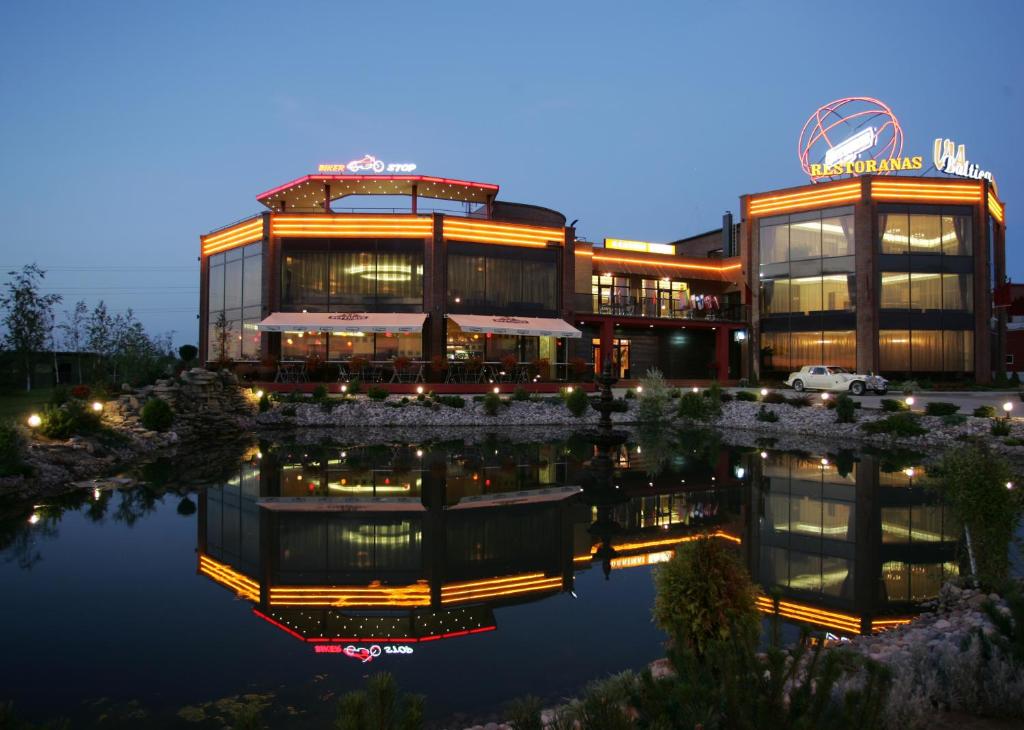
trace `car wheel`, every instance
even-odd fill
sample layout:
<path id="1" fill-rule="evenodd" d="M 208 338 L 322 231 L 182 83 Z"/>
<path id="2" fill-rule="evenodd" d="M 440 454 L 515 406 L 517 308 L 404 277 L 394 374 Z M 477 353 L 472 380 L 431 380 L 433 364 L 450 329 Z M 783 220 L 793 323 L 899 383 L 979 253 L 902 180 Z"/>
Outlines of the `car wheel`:
<path id="1" fill-rule="evenodd" d="M 856 381 L 851 384 L 849 389 L 852 394 L 858 396 L 862 396 L 865 390 L 864 382 Z"/>
<path id="2" fill-rule="evenodd" d="M 798 392 L 804 392 L 804 384 L 802 380 L 796 378 L 792 384 L 793 389 Z"/>
<path id="3" fill-rule="evenodd" d="M 877 395 L 882 396 L 886 395 L 888 391 L 887 392 L 887 388 L 878 388 L 873 391 L 877 394 Z"/>

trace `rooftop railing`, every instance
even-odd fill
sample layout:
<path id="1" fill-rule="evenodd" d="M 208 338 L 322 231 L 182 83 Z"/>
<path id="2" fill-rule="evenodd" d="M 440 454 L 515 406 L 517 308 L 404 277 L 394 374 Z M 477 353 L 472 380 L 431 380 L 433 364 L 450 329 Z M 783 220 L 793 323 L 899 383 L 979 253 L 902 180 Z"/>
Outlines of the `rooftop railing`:
<path id="1" fill-rule="evenodd" d="M 583 294 L 576 294 L 574 298 L 575 314 L 600 314 L 614 316 L 627 317 L 703 321 L 746 322 L 748 318 L 749 306 L 740 304 L 727 304 L 720 295 L 711 303 L 707 302 L 707 297 L 697 303 L 689 302 L 685 307 L 679 299 L 663 300 L 630 296 L 611 297 Z"/>

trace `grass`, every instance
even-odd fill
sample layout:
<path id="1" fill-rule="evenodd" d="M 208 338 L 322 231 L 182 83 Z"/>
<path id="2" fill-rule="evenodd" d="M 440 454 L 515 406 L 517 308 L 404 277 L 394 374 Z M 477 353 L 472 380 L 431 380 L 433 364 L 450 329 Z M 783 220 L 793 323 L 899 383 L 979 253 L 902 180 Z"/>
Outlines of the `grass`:
<path id="1" fill-rule="evenodd" d="M 53 392 L 53 388 L 40 388 L 28 392 L 22 391 L 11 391 L 0 394 L 0 420 L 16 420 L 22 422 L 32 413 L 40 411 L 43 405 L 49 402 Z"/>

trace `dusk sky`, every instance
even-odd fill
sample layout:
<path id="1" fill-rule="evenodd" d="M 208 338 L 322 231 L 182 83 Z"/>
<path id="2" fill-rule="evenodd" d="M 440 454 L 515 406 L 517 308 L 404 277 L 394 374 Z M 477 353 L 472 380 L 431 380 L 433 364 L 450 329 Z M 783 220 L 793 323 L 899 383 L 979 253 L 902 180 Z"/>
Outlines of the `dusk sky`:
<path id="1" fill-rule="evenodd" d="M 586 238 L 621 237 L 664 242 L 718 227 L 725 209 L 738 210 L 738 195 L 805 183 L 796 155 L 797 137 L 806 118 L 822 103 L 845 96 L 873 96 L 889 103 L 905 130 L 904 154 L 931 157 L 932 140 L 946 136 L 966 145 L 968 159 L 993 172 L 1007 206 L 1009 274 L 1024 282 L 1024 255 L 1016 247 L 1016 214 L 1024 209 L 1021 143 L 1024 6 L 1014 2 L 939 2 L 841 3 L 721 0 L 715 2 L 615 3 L 230 3 L 226 2 L 6 4 L 0 32 L 0 197 L 4 204 L 2 272 L 35 261 L 48 270 L 47 288 L 65 295 L 64 309 L 81 297 L 93 304 L 101 295 L 113 309 L 133 308 L 152 332 L 176 330 L 175 343 L 196 342 L 199 234 L 260 211 L 255 194 L 310 172 L 321 162 L 344 162 L 368 153 L 386 160 L 416 162 L 419 173 L 498 183 L 502 200 L 540 204 L 563 211 Z"/>

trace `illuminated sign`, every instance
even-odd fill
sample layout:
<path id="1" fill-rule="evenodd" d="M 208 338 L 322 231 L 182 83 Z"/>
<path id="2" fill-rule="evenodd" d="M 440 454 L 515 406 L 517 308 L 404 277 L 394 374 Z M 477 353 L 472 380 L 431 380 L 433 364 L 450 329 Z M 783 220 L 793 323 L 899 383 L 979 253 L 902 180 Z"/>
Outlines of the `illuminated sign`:
<path id="1" fill-rule="evenodd" d="M 933 157 L 934 166 L 938 171 L 957 176 L 975 179 L 986 179 L 994 183 L 993 174 L 989 171 L 983 170 L 977 165 L 967 160 L 964 143 L 957 146 L 954 140 L 938 138 L 934 140 Z"/>
<path id="2" fill-rule="evenodd" d="M 650 253 L 674 255 L 675 251 L 674 247 L 668 244 L 651 243 L 643 241 L 609 238 L 604 239 L 604 248 L 609 249 L 627 250 L 639 252 Z"/>
<path id="3" fill-rule="evenodd" d="M 413 648 L 405 645 L 382 645 L 374 644 L 368 647 L 357 647 L 353 645 L 348 645 L 343 647 L 339 645 L 319 644 L 314 646 L 314 653 L 341 654 L 350 658 L 356 659 L 363 663 L 369 663 L 382 654 L 389 655 L 410 654 L 414 653 Z"/>
<path id="4" fill-rule="evenodd" d="M 890 108 L 881 101 L 868 97 L 847 97 L 824 104 L 808 118 L 801 131 L 798 143 L 798 157 L 803 170 L 813 182 L 842 175 L 885 174 L 906 170 L 922 169 L 923 160 L 920 156 L 902 157 L 903 137 L 902 128 Z"/>
<path id="5" fill-rule="evenodd" d="M 323 163 L 318 166 L 318 172 L 335 174 L 342 173 L 371 173 L 375 174 L 388 173 L 409 173 L 415 171 L 418 166 L 414 163 L 387 163 L 371 155 L 366 155 L 361 158 L 344 164 L 332 163 Z"/>

